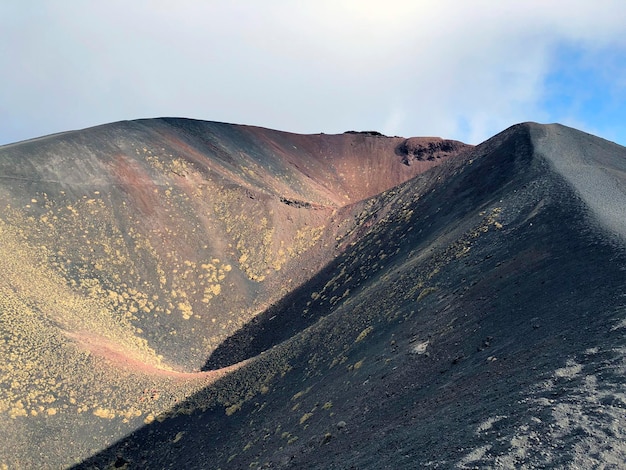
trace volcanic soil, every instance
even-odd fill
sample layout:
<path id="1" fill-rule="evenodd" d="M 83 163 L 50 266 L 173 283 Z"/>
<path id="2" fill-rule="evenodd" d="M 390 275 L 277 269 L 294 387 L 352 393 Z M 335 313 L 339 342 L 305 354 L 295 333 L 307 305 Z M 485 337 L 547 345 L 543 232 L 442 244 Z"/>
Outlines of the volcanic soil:
<path id="1" fill-rule="evenodd" d="M 177 119 L 162 119 L 118 123 L 0 147 L 0 232 L 2 241 L 0 290 L 1 332 L 0 418 L 6 431 L 0 439 L 0 461 L 9 467 L 142 468 L 566 468 L 619 467 L 626 459 L 624 406 L 626 240 L 626 148 L 564 126 L 527 123 L 514 126 L 475 147 L 444 139 L 386 137 L 374 132 L 303 136 L 251 127 Z"/>
<path id="2" fill-rule="evenodd" d="M 359 225 L 351 206 L 408 180 L 469 147 L 462 143 L 434 138 L 421 139 L 419 147 L 403 145 L 408 139 L 356 132 L 339 135 L 297 135 L 260 128 L 178 119 L 160 119 L 117 123 L 10 145 L 0 148 L 0 223 L 3 278 L 0 285 L 3 372 L 1 378 L 0 406 L 6 429 L 0 460 L 12 467 L 66 466 L 82 460 L 143 425 L 167 415 L 173 407 L 231 371 L 246 365 L 251 355 L 209 371 L 207 360 L 225 340 L 308 280 L 358 236 L 354 232 Z M 214 403 L 231 404 L 233 391 L 226 391 Z M 199 408 L 215 404 L 207 400 Z"/>

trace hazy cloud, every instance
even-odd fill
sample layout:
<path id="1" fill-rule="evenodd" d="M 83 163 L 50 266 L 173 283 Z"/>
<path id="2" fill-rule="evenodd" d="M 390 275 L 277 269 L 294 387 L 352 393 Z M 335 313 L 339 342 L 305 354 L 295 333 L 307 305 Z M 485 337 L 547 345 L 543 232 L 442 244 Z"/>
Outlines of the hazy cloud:
<path id="1" fill-rule="evenodd" d="M 0 60 L 0 143 L 123 119 L 164 116 L 180 116 L 258 125 L 296 132 L 341 132 L 351 129 L 381 130 L 393 135 L 440 135 L 476 143 L 509 125 L 526 120 L 564 120 L 601 133 L 610 123 L 594 128 L 584 108 L 552 102 L 547 79 L 557 84 L 561 73 L 567 73 L 567 64 L 558 63 L 563 44 L 581 53 L 577 67 L 592 67 L 595 59 L 601 60 L 603 72 L 592 75 L 613 97 L 624 96 L 626 40 L 622 32 L 626 19 L 626 3 L 611 0 L 557 2 L 443 1 L 293 1 L 289 0 L 245 1 L 84 1 L 66 0 L 62 2 L 44 1 L 4 2 L 0 7 Z M 583 93 L 589 84 L 582 83 L 569 94 Z M 560 107 L 563 115 L 553 112 Z"/>

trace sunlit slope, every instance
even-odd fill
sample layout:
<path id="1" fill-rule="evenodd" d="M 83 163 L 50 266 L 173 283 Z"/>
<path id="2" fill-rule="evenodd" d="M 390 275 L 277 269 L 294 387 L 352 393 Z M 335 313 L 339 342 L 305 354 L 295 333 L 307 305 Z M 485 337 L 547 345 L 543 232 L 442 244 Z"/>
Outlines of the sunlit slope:
<path id="1" fill-rule="evenodd" d="M 120 123 L 4 147 L 0 161 L 3 221 L 22 236 L 24 251 L 36 251 L 40 261 L 79 295 L 101 304 L 115 323 L 125 322 L 175 368 L 197 371 L 213 348 L 265 306 L 315 271 L 316 266 L 297 267 L 300 257 L 320 241 L 332 217 L 341 206 L 395 185 L 420 172 L 419 165 L 405 165 L 395 151 L 404 139 L 348 134 L 337 136 L 300 136 L 261 129 L 183 120 L 158 120 Z M 109 330 L 105 320 L 94 314 L 94 331 Z M 352 227 L 342 221 L 336 223 L 337 237 Z M 323 262 L 332 251 L 327 246 L 319 262 Z M 435 162 L 423 161 L 422 170 Z M 361 184 L 352 184 L 356 174 Z"/>
<path id="2" fill-rule="evenodd" d="M 360 222 L 357 237 L 321 271 L 221 344 L 206 364 L 208 370 L 248 358 L 248 362 L 104 452 L 84 462 L 84 467 L 117 463 L 158 468 L 168 467 L 203 468 L 208 460 L 217 468 L 468 468 L 565 467 L 592 468 L 604 462 L 623 463 L 623 388 L 626 258 L 622 233 L 608 221 L 615 206 L 598 207 L 587 201 L 625 190 L 621 178 L 626 149 L 563 126 L 523 124 L 505 131 L 467 153 L 381 195 L 351 207 Z M 590 166 L 586 186 L 560 166 L 565 157 L 577 168 Z"/>
<path id="3" fill-rule="evenodd" d="M 67 465 L 96 452 L 145 422 L 149 422 L 229 371 L 198 373 L 218 346 L 268 307 L 308 280 L 358 237 L 362 218 L 354 217 L 353 204 L 403 182 L 467 148 L 463 144 L 428 138 L 421 144 L 426 153 L 403 147 L 405 139 L 362 134 L 300 136 L 257 128 L 175 119 L 161 119 L 118 123 L 0 147 L 0 407 L 5 434 L 0 440 L 0 461 L 23 467 Z"/>

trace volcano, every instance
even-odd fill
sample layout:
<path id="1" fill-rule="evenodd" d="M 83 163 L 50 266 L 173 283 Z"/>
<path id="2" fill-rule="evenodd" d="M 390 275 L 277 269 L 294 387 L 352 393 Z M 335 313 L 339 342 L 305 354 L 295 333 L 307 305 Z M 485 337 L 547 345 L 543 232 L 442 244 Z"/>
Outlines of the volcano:
<path id="1" fill-rule="evenodd" d="M 626 148 L 563 125 L 518 124 L 477 146 L 435 137 L 388 137 L 373 131 L 303 136 L 256 127 L 167 118 L 114 123 L 0 147 L 0 421 L 0 463 L 9 468 L 291 468 L 347 469 L 611 467 L 626 462 L 624 372 L 626 361 Z"/>

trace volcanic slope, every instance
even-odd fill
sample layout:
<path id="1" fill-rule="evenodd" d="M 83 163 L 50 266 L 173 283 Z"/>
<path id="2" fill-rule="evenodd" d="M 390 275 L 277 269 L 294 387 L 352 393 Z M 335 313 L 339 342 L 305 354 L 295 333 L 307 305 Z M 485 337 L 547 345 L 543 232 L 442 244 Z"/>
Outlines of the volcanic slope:
<path id="1" fill-rule="evenodd" d="M 331 135 L 297 135 L 253 127 L 179 119 L 159 119 L 117 123 L 0 147 L 0 420 L 0 464 L 15 468 L 63 467 L 79 462 L 147 423 L 167 415 L 172 408 L 242 364 L 231 359 L 251 360 L 254 349 L 247 345 L 217 370 L 209 371 L 208 357 L 222 357 L 223 344 L 256 318 L 303 286 L 336 256 L 356 241 L 376 217 L 361 202 L 408 180 L 468 148 L 464 143 L 434 138 L 386 137 L 372 132 Z M 249 389 L 215 387 L 222 410 Z M 313 324 L 320 313 L 312 307 L 306 324 Z M 293 334 L 305 325 L 294 315 Z"/>
<path id="2" fill-rule="evenodd" d="M 317 468 L 321 469 L 376 468 L 579 468 L 620 467 L 626 461 L 624 371 L 626 364 L 626 264 L 624 220 L 626 148 L 560 125 L 521 124 L 389 191 L 355 205 L 362 233 L 324 268 L 218 347 L 207 363 L 207 370 L 245 359 L 249 361 L 117 444 L 80 464 L 79 468 L 127 465 L 131 468 Z M 290 332 L 286 338 L 279 333 L 285 326 Z"/>

